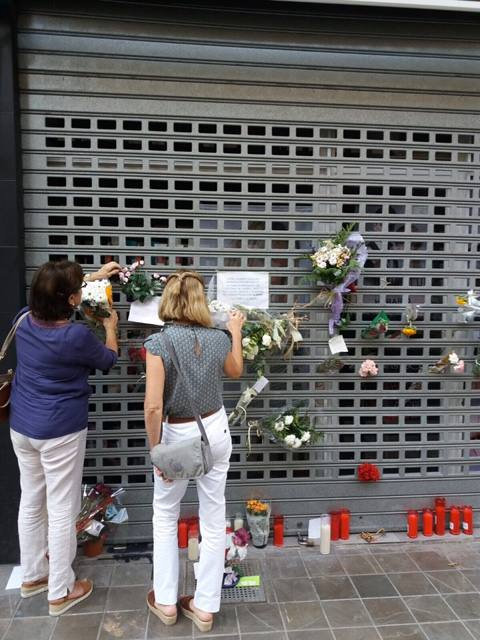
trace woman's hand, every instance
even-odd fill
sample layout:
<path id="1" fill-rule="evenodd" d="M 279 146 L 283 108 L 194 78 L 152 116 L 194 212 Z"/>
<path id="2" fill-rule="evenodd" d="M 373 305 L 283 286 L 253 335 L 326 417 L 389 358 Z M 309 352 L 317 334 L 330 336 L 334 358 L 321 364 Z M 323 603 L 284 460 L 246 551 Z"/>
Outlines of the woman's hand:
<path id="1" fill-rule="evenodd" d="M 104 265 L 96 272 L 87 275 L 85 279 L 88 281 L 91 281 L 105 279 L 109 279 L 113 276 L 117 274 L 121 271 L 121 266 L 117 262 L 111 261 Z"/>
<path id="2" fill-rule="evenodd" d="M 227 329 L 233 334 L 237 332 L 240 333 L 246 319 L 244 314 L 240 310 L 234 309 L 229 312 L 229 320 L 226 324 Z"/>
<path id="3" fill-rule="evenodd" d="M 118 325 L 118 315 L 115 309 L 111 309 L 110 312 L 110 316 L 108 317 L 102 318 L 102 323 L 106 330 L 116 330 Z"/>
<path id="4" fill-rule="evenodd" d="M 171 479 L 167 478 L 161 470 L 154 466 L 154 470 L 155 474 L 159 477 L 167 484 L 170 484 L 174 481 Z"/>

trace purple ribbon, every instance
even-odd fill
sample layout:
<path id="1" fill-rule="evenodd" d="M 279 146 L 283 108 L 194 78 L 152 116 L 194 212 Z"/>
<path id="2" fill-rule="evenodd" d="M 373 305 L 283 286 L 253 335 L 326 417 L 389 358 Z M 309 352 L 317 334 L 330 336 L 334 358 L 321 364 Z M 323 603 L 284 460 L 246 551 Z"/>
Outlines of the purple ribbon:
<path id="1" fill-rule="evenodd" d="M 346 246 L 356 253 L 355 258 L 359 265 L 358 267 L 348 273 L 344 281 L 331 290 L 333 295 L 332 302 L 330 308 L 330 317 L 328 325 L 330 337 L 335 334 L 335 327 L 339 326 L 342 312 L 344 307 L 344 294 L 349 293 L 349 286 L 359 278 L 362 269 L 368 257 L 368 252 L 363 238 L 359 232 L 351 233 L 346 242 Z"/>

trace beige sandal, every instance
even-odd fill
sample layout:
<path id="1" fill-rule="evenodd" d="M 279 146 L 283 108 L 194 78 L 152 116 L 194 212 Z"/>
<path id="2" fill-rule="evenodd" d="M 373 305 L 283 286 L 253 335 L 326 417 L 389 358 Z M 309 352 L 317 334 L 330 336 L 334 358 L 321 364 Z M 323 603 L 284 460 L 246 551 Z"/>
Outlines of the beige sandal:
<path id="1" fill-rule="evenodd" d="M 208 632 L 212 629 L 213 625 L 213 618 L 208 621 L 201 620 L 199 616 L 195 613 L 191 607 L 191 604 L 193 600 L 193 596 L 184 596 L 180 598 L 180 608 L 183 614 L 192 621 L 199 630 L 203 632 Z"/>
<path id="2" fill-rule="evenodd" d="M 93 590 L 93 582 L 87 579 L 75 581 L 75 586 L 80 585 L 82 589 L 82 594 L 73 597 L 71 593 L 61 599 L 52 601 L 49 602 L 49 614 L 52 616 L 58 616 L 64 613 L 77 604 L 81 602 L 90 596 Z"/>
<path id="3" fill-rule="evenodd" d="M 156 606 L 155 601 L 154 590 L 150 590 L 147 595 L 147 605 L 151 612 L 156 616 L 167 626 L 174 625 L 177 621 L 177 612 L 173 615 L 168 615 L 164 613 Z"/>
<path id="4" fill-rule="evenodd" d="M 27 582 L 22 583 L 21 588 L 21 598 L 27 598 L 31 597 L 48 590 L 48 577 L 46 577 L 35 581 Z"/>

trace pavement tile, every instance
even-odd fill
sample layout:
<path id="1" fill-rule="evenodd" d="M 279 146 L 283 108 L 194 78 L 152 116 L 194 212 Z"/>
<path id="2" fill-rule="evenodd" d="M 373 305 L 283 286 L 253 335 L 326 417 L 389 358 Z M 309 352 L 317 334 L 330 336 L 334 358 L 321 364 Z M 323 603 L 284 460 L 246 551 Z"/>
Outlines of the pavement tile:
<path id="1" fill-rule="evenodd" d="M 476 591 L 475 587 L 466 576 L 459 571 L 454 570 L 447 571 L 427 572 L 426 575 L 439 592 L 443 594 L 452 593 L 461 593 L 474 592 Z"/>
<path id="2" fill-rule="evenodd" d="M 0 619 L 11 618 L 14 614 L 21 599 L 19 590 L 15 590 L 15 593 L 9 593 L 8 595 L 0 596 Z M 23 603 L 25 600 L 22 600 Z"/>
<path id="3" fill-rule="evenodd" d="M 476 590 L 480 590 L 480 570 L 476 569 L 471 570 L 467 569 L 461 571 L 462 574 L 466 576 L 469 581 L 475 586 Z"/>
<path id="4" fill-rule="evenodd" d="M 291 579 L 279 579 L 274 582 L 274 588 L 278 603 L 279 602 L 295 602 L 318 601 L 317 594 L 310 578 L 293 578 Z"/>
<path id="5" fill-rule="evenodd" d="M 111 580 L 111 586 L 115 587 L 120 586 L 135 586 L 150 585 L 152 580 L 152 565 L 146 564 L 136 564 L 129 562 L 131 563 L 123 563 L 116 566 L 113 569 Z"/>
<path id="6" fill-rule="evenodd" d="M 144 640 L 148 614 L 148 610 L 146 609 L 143 611 L 116 612 L 106 612 L 102 623 L 98 640 L 115 640 L 119 638 L 128 638 L 128 640 Z"/>
<path id="7" fill-rule="evenodd" d="M 414 573 L 409 573 L 387 574 L 390 580 L 398 591 L 402 596 L 413 595 L 418 595 L 437 594 L 438 592 L 422 571 Z"/>
<path id="8" fill-rule="evenodd" d="M 144 610 L 146 607 L 146 597 L 149 587 L 145 586 L 134 586 L 130 587 L 111 587 L 108 592 L 105 610 L 107 611 L 136 610 Z"/>
<path id="9" fill-rule="evenodd" d="M 382 640 L 377 630 L 373 627 L 364 627 L 362 628 L 338 628 L 334 629 L 335 640 Z"/>
<path id="10" fill-rule="evenodd" d="M 434 551 L 425 551 L 415 552 L 408 553 L 421 570 L 426 571 L 443 570 L 447 570 L 450 568 L 446 556 Z"/>
<path id="11" fill-rule="evenodd" d="M 433 623 L 423 624 L 422 628 L 428 639 L 429 640 L 472 640 L 471 635 L 462 623 L 463 622 L 453 622 Z"/>
<path id="12" fill-rule="evenodd" d="M 374 558 L 362 555 L 350 556 L 340 556 L 340 561 L 346 573 L 350 575 L 382 573 L 380 566 L 375 562 Z"/>
<path id="13" fill-rule="evenodd" d="M 99 628 L 103 617 L 103 613 L 88 614 L 64 616 L 59 617 L 52 636 L 50 640 L 96 640 L 98 635 Z"/>
<path id="14" fill-rule="evenodd" d="M 456 616 L 448 606 L 442 597 L 438 595 L 424 595 L 422 596 L 409 596 L 404 598 L 404 601 L 418 622 L 437 622 L 455 620 Z"/>
<path id="15" fill-rule="evenodd" d="M 318 602 L 303 602 L 301 603 L 284 603 L 280 605 L 280 609 L 287 631 L 300 630 L 319 629 L 328 627 L 328 623 L 320 603 Z"/>
<path id="16" fill-rule="evenodd" d="M 340 561 L 337 557 L 330 555 L 328 556 L 316 554 L 315 556 L 304 556 L 304 561 L 308 575 L 312 577 L 320 576 L 341 575 L 345 575 L 345 571 Z"/>
<path id="17" fill-rule="evenodd" d="M 376 560 L 385 573 L 414 572 L 418 570 L 417 566 L 409 556 L 405 553 L 390 553 L 386 554 L 382 553 L 375 553 L 374 556 Z"/>
<path id="18" fill-rule="evenodd" d="M 0 565 L 0 593 L 3 595 L 6 586 L 10 577 L 12 571 L 15 565 L 11 564 Z M 4 595 L 8 595 L 7 591 Z"/>
<path id="19" fill-rule="evenodd" d="M 382 640 L 426 640 L 426 637 L 419 625 L 408 625 L 403 625 L 399 626 L 395 625 L 389 626 L 381 626 L 377 628 L 381 636 Z"/>
<path id="20" fill-rule="evenodd" d="M 28 639 L 41 640 L 49 640 L 57 620 L 53 618 L 48 617 L 40 619 L 36 618 L 32 619 L 14 619 L 11 624 L 2 640 L 24 640 Z"/>
<path id="21" fill-rule="evenodd" d="M 29 598 L 17 598 L 18 606 L 15 612 L 15 618 L 39 617 L 44 616 L 49 616 L 47 595 L 47 591 Z M 82 606 L 82 603 L 77 606 Z"/>
<path id="22" fill-rule="evenodd" d="M 237 613 L 237 617 L 239 624 L 241 633 L 250 633 L 264 631 L 270 631 L 283 630 L 283 623 L 278 604 L 260 603 L 236 605 Z"/>
<path id="23" fill-rule="evenodd" d="M 472 635 L 475 640 L 480 640 L 480 619 L 476 619 L 478 620 L 465 620 L 464 623 Z"/>
<path id="24" fill-rule="evenodd" d="M 370 598 L 365 600 L 364 603 L 373 619 L 376 625 L 396 625 L 416 622 L 400 598 L 392 597 L 394 598 Z"/>
<path id="25" fill-rule="evenodd" d="M 10 624 L 10 620 L 4 619 L 5 620 L 0 620 L 0 638 L 2 638 L 7 629 Z"/>
<path id="26" fill-rule="evenodd" d="M 359 600 L 343 600 L 333 601 L 322 602 L 323 609 L 331 627 L 342 627 L 371 626 L 371 620 L 363 603 Z"/>
<path id="27" fill-rule="evenodd" d="M 288 578 L 302 578 L 307 577 L 307 574 L 304 563 L 298 552 L 292 554 L 290 553 L 284 557 L 271 558 L 267 564 L 269 574 L 273 579 Z"/>
<path id="28" fill-rule="evenodd" d="M 182 615 L 179 615 L 176 624 L 171 626 L 166 626 L 158 617 L 151 613 L 148 613 L 147 624 L 146 640 L 164 640 L 176 638 L 193 638 L 193 623 L 188 619 Z M 122 640 L 127 640 L 126 638 Z"/>
<path id="29" fill-rule="evenodd" d="M 329 576 L 319 577 L 312 579 L 314 585 L 320 599 L 321 600 L 351 599 L 359 597 L 349 577 L 344 575 L 345 576 Z"/>
<path id="30" fill-rule="evenodd" d="M 113 565 L 109 564 L 102 564 L 97 565 L 93 564 L 89 565 L 84 564 L 77 567 L 76 574 L 79 579 L 90 579 L 94 584 L 94 588 L 102 588 L 109 587 L 113 570 Z"/>
<path id="31" fill-rule="evenodd" d="M 387 576 L 375 574 L 370 575 L 362 575 L 352 576 L 351 580 L 354 584 L 361 598 L 380 597 L 397 596 L 397 592 Z"/>
<path id="32" fill-rule="evenodd" d="M 458 594 L 446 595 L 445 599 L 449 606 L 453 608 L 458 617 L 462 619 L 475 619 L 480 618 L 480 594 L 477 593 L 473 594 Z"/>
<path id="33" fill-rule="evenodd" d="M 314 630 L 292 631 L 288 631 L 288 640 L 334 640 L 334 637 L 331 631 L 327 629 L 323 629 L 321 630 Z M 249 636 L 242 636 L 242 640 L 244 637 L 248 640 L 251 640 Z M 261 638 L 260 635 L 258 640 L 262 640 L 263 636 Z"/>
<path id="34" fill-rule="evenodd" d="M 247 640 L 287 640 L 292 636 L 289 636 L 284 632 L 275 631 L 275 632 L 260 633 L 256 632 L 252 634 L 242 634 L 241 638 Z M 202 634 L 202 639 L 206 638 Z M 229 640 L 231 636 L 229 636 L 228 639 Z"/>

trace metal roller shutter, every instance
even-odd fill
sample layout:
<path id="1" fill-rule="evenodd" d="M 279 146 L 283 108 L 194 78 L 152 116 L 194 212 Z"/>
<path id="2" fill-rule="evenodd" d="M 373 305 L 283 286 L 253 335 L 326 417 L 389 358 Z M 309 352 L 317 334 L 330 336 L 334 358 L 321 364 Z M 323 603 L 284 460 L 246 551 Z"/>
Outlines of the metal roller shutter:
<path id="1" fill-rule="evenodd" d="M 301 283 L 307 267 L 302 256 L 316 239 L 331 235 L 341 223 L 355 219 L 369 244 L 370 258 L 352 310 L 347 365 L 338 375 L 318 375 L 315 367 L 327 356 L 327 315 L 322 307 L 311 307 L 303 330 L 305 342 L 291 361 L 272 360 L 267 374 L 272 384 L 255 404 L 251 415 L 266 415 L 289 400 L 307 398 L 318 427 L 327 433 L 322 447 L 290 454 L 269 443 L 256 443 L 248 459 L 244 430 L 234 429 L 234 449 L 227 496 L 232 514 L 257 487 L 274 501 L 274 508 L 286 514 L 288 531 L 295 532 L 310 516 L 340 505 L 351 508 L 354 528 L 403 528 L 405 508 L 425 506 L 436 493 L 478 505 L 479 381 L 469 373 L 456 377 L 428 375 L 428 369 L 450 346 L 471 361 L 476 353 L 476 330 L 460 324 L 454 313 L 454 295 L 478 284 L 479 104 L 478 26 L 453 15 L 432 17 L 428 23 L 417 13 L 387 13 L 254 3 L 241 10 L 212 4 L 164 3 L 160 6 L 116 2 L 56 3 L 24 0 L 21 4 L 18 34 L 28 278 L 42 261 L 63 256 L 80 262 L 88 272 L 110 256 L 124 263 L 141 254 L 152 271 L 189 266 L 209 277 L 218 269 L 251 269 L 271 272 L 271 308 L 283 310 L 309 300 L 314 291 Z M 118 531 L 123 540 L 151 539 L 151 473 L 146 455 L 141 393 L 133 393 L 137 375 L 126 355 L 126 340 L 138 345 L 148 331 L 126 324 L 126 302 L 120 298 L 122 357 L 114 372 L 95 377 L 85 478 L 126 486 L 131 523 Z M 359 335 L 377 310 L 384 308 L 397 325 L 407 302 L 422 304 L 419 334 L 413 339 L 365 341 Z M 378 463 L 384 480 L 368 487 L 355 481 L 355 469 L 362 460 Z M 380 365 L 378 378 L 363 380 L 356 373 L 359 363 L 370 354 Z M 228 407 L 234 404 L 244 383 L 229 380 L 224 387 Z M 193 487 L 187 492 L 187 510 L 196 500 Z"/>

